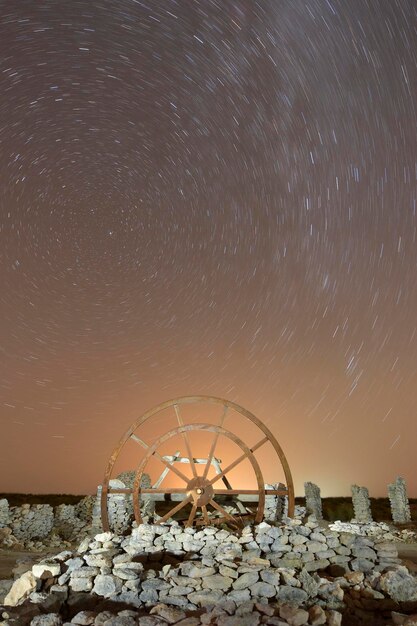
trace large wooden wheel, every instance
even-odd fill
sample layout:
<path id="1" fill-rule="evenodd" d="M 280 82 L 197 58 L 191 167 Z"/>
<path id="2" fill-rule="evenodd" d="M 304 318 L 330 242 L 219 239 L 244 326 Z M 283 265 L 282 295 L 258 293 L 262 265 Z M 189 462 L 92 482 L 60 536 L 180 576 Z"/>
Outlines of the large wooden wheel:
<path id="1" fill-rule="evenodd" d="M 185 526 L 226 523 L 232 526 L 240 526 L 248 519 L 256 523 L 260 522 L 263 518 L 266 495 L 288 496 L 288 514 L 291 518 L 294 513 L 294 494 L 293 483 L 289 467 L 283 451 L 271 432 L 256 416 L 237 404 L 223 399 L 209 396 L 187 396 L 165 402 L 151 409 L 135 421 L 121 439 L 111 455 L 106 470 L 101 493 L 101 512 L 103 529 L 109 530 L 108 496 L 112 494 L 132 494 L 135 519 L 138 524 L 142 523 L 141 505 L 146 498 L 174 501 L 161 516 L 155 516 L 155 523 L 163 523 L 175 515 L 186 512 L 186 517 L 182 520 Z M 145 451 L 136 469 L 133 486 L 128 488 L 111 487 L 111 481 L 115 467 L 126 444 L 131 441 L 140 446 Z M 267 443 L 271 444 L 285 476 L 286 486 L 279 489 L 265 489 L 263 475 L 255 453 Z M 139 435 L 145 424 L 149 427 L 159 414 L 173 408 L 178 426 L 157 437 L 152 443 L 148 443 Z M 255 444 L 249 447 L 236 434 L 225 428 L 224 424 L 231 412 L 251 422 L 261 433 Z M 220 415 L 215 424 L 199 421 L 185 424 L 180 410 L 183 405 L 203 405 L 220 405 Z M 244 462 L 252 469 L 254 489 L 232 488 L 230 474 Z M 215 454 L 220 440 L 229 443 L 238 454 L 223 468 L 219 467 Z M 207 447 L 210 451 L 204 460 L 193 454 L 191 437 L 194 434 L 209 439 Z M 145 473 L 150 474 L 149 468 L 156 460 L 164 471 L 158 481 L 152 480 L 153 487 L 144 488 L 142 480 Z M 179 470 L 175 461 L 180 458 L 163 454 L 163 447 L 169 446 L 172 451 L 178 447 L 179 441 L 185 453 L 181 458 L 182 463 L 187 463 L 187 472 Z M 175 476 L 178 485 L 163 487 L 162 482 L 168 473 Z M 198 406 L 198 414 L 204 413 L 204 407 Z M 212 466 L 217 463 L 216 472 L 213 477 Z M 256 506 L 245 506 L 250 499 Z M 220 488 L 220 480 L 225 488 Z"/>

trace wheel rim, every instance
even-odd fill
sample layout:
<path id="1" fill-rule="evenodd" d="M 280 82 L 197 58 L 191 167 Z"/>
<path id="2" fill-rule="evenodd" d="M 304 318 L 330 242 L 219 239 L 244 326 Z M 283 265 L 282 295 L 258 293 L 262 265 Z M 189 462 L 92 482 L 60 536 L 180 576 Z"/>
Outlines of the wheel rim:
<path id="1" fill-rule="evenodd" d="M 103 529 L 109 531 L 108 505 L 108 494 L 115 493 L 132 493 L 133 489 L 112 489 L 109 485 L 115 464 L 125 445 L 129 440 L 133 440 L 146 450 L 150 448 L 148 444 L 135 434 L 139 428 L 158 413 L 172 407 L 175 411 L 180 430 L 184 426 L 183 435 L 193 474 L 193 479 L 197 477 L 189 444 L 187 432 L 188 423 L 185 427 L 179 410 L 181 405 L 206 403 L 224 406 L 219 424 L 215 427 L 221 430 L 228 411 L 232 410 L 251 422 L 261 430 L 265 436 L 254 445 L 249 448 L 246 444 L 242 443 L 252 454 L 268 441 L 272 445 L 279 460 L 285 476 L 286 484 L 283 489 L 265 491 L 259 487 L 259 498 L 263 494 L 286 495 L 288 499 L 288 516 L 293 518 L 294 510 L 294 490 L 292 477 L 288 462 L 280 445 L 270 430 L 252 413 L 236 403 L 215 396 L 183 396 L 160 404 L 147 411 L 135 421 L 120 439 L 109 459 L 106 469 L 101 491 L 101 513 Z M 155 451 L 155 455 L 164 463 L 166 467 L 181 477 L 181 473 L 173 465 L 168 463 Z M 218 433 L 212 443 L 208 459 L 212 460 L 217 443 Z M 206 505 L 202 505 L 203 519 L 207 519 Z M 206 479 L 210 463 L 208 462 L 202 477 Z M 250 490 L 240 490 L 240 492 L 250 493 Z M 197 427 L 202 427 L 200 422 Z M 228 471 L 232 471 L 229 466 Z"/>

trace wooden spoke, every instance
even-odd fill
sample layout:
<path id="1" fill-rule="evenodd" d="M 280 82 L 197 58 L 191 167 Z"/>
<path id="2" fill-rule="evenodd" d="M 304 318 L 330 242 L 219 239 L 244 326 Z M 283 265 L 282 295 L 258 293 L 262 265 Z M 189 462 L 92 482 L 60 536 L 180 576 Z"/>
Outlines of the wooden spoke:
<path id="1" fill-rule="evenodd" d="M 221 474 L 222 471 L 220 465 L 217 461 L 217 459 L 213 458 L 212 462 L 214 466 L 216 474 Z M 223 482 L 227 489 L 231 490 L 232 488 L 232 486 L 225 475 L 222 478 L 222 482 Z"/>
<path id="2" fill-rule="evenodd" d="M 245 452 L 228 466 L 219 474 L 216 475 L 210 482 L 211 486 L 220 479 L 222 478 L 239 464 L 246 458 L 248 458 L 247 452 Z M 268 437 L 265 437 L 261 440 L 250 449 L 250 453 L 254 452 L 268 441 Z"/>
<path id="3" fill-rule="evenodd" d="M 167 475 L 168 475 L 169 471 L 168 467 L 165 467 L 163 471 L 157 481 L 154 483 L 153 487 L 158 488 L 162 483 Z M 176 461 L 180 453 L 179 449 L 171 458 L 167 458 L 165 454 L 165 458 L 171 466 L 175 461 Z"/>
<path id="4" fill-rule="evenodd" d="M 220 432 L 218 429 L 215 433 L 205 468 L 203 474 L 203 478 L 207 478 L 210 466 L 211 465 Z M 229 407 L 225 405 L 220 421 L 219 426 L 222 427 Z"/>
<path id="5" fill-rule="evenodd" d="M 159 459 L 167 468 L 171 470 L 185 482 L 188 483 L 189 479 L 189 478 L 179 470 L 172 464 L 165 460 L 158 452 L 154 451 L 153 455 Z"/>
<path id="6" fill-rule="evenodd" d="M 130 440 L 131 439 L 143 447 L 143 448 L 148 449 L 149 447 L 149 445 L 147 444 L 141 439 L 134 434 L 131 434 L 130 436 Z"/>
<path id="7" fill-rule="evenodd" d="M 204 522 L 205 524 L 209 525 L 209 519 L 206 505 L 202 505 L 202 511 Z"/>
<path id="8" fill-rule="evenodd" d="M 167 513 L 156 522 L 159 524 L 161 524 L 168 520 L 171 517 L 177 512 L 184 507 L 191 501 L 192 497 L 191 495 L 174 507 Z"/>
<path id="9" fill-rule="evenodd" d="M 192 509 L 189 516 L 187 521 L 185 525 L 187 527 L 191 527 L 193 523 L 193 519 L 194 520 L 197 508 L 197 504 L 195 503 L 193 503 Z"/>
<path id="10" fill-rule="evenodd" d="M 167 469 L 171 470 L 185 482 L 188 483 L 188 479 L 187 476 L 174 466 L 173 463 L 168 461 L 155 450 L 154 455 L 158 459 L 167 467 Z M 133 434 L 129 436 L 133 441 L 141 446 L 147 450 L 149 450 L 150 446 L 137 436 Z"/>
<path id="11" fill-rule="evenodd" d="M 212 499 L 209 502 L 210 505 L 221 513 L 224 517 L 236 524 L 238 523 L 236 519 L 230 514 L 220 505 Z"/>
<path id="12" fill-rule="evenodd" d="M 165 459 L 156 451 L 154 451 L 153 454 L 156 457 L 170 470 L 177 474 L 184 482 L 188 482 L 189 479 L 179 470 L 171 463 Z M 151 447 L 141 439 L 135 435 L 131 433 L 130 438 L 137 443 L 147 450 Z"/>
<path id="13" fill-rule="evenodd" d="M 181 433 L 185 443 L 192 471 L 194 478 L 197 478 L 197 473 L 196 469 L 193 455 L 192 455 L 189 441 L 187 432 L 185 430 Z M 184 426 L 179 410 L 178 405 L 174 403 L 174 408 L 177 418 L 178 423 L 180 427 Z"/>

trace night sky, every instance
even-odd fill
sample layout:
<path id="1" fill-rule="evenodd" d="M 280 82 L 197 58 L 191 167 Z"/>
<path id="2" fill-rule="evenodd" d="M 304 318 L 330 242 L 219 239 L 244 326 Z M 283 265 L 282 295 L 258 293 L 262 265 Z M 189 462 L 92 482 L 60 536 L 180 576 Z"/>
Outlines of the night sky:
<path id="1" fill-rule="evenodd" d="M 255 413 L 274 433 L 287 455 L 299 496 L 305 480 L 319 483 L 323 495 L 348 495 L 351 483 L 365 484 L 376 497 L 386 494 L 386 484 L 401 474 L 417 498 L 417 136 L 416 132 L 417 4 L 409 0 L 0 0 L 0 319 L 0 491 L 94 493 L 114 445 L 135 418 L 154 405 L 179 395 L 206 394 L 232 399 Z M 244 425 L 235 423 L 234 428 L 244 440 Z"/>

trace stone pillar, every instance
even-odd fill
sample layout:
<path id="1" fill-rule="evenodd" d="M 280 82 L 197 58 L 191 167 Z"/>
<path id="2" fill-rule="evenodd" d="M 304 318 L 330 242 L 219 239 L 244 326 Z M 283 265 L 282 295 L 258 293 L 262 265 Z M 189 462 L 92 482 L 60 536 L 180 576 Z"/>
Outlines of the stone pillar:
<path id="1" fill-rule="evenodd" d="M 354 518 L 357 522 L 362 523 L 369 523 L 373 521 L 372 516 L 370 504 L 369 493 L 368 489 L 365 487 L 360 487 L 356 485 L 352 485 L 351 489 L 352 493 L 352 501 L 354 512 Z"/>
<path id="2" fill-rule="evenodd" d="M 275 508 L 274 521 L 282 521 L 283 517 L 288 511 L 288 496 L 276 496 L 276 504 Z M 282 483 L 278 483 L 276 487 L 278 489 L 286 489 L 285 485 Z M 285 506 L 287 501 L 287 507 Z"/>
<path id="3" fill-rule="evenodd" d="M 390 502 L 392 518 L 395 523 L 405 524 L 411 521 L 411 515 L 409 503 L 406 490 L 406 484 L 404 478 L 398 477 L 394 483 L 388 485 L 388 494 Z"/>
<path id="4" fill-rule="evenodd" d="M 91 525 L 91 530 L 92 534 L 97 534 L 102 532 L 103 528 L 101 518 L 101 499 L 102 487 L 100 484 L 97 488 L 97 492 L 92 510 Z"/>
<path id="5" fill-rule="evenodd" d="M 155 500 L 152 499 L 152 495 L 148 494 L 142 494 L 140 498 L 141 510 L 141 515 L 145 523 L 149 522 L 149 518 L 153 517 L 155 513 Z M 137 473 L 133 470 L 123 472 L 117 476 L 117 479 L 122 481 L 126 487 L 133 489 L 136 474 Z M 152 488 L 152 483 L 149 474 L 143 472 L 140 484 L 141 488 Z M 129 497 L 129 501 L 131 502 L 133 498 Z M 133 513 L 133 507 L 132 509 L 132 515 Z"/>
<path id="6" fill-rule="evenodd" d="M 131 528 L 134 516 L 133 501 L 131 494 L 118 493 L 109 493 L 107 499 L 107 506 L 110 530 L 121 535 L 126 532 Z M 130 488 L 132 490 L 135 476 L 135 471 L 129 471 L 118 475 L 118 478 L 109 480 L 109 487 L 117 489 Z M 155 508 L 155 503 L 152 499 L 152 495 L 145 494 L 140 499 L 141 506 L 140 508 L 142 517 L 144 522 L 148 522 L 150 517 L 154 516 Z M 102 485 L 98 486 L 96 500 L 93 508 L 92 521 L 92 527 L 98 532 L 102 531 L 101 516 L 101 497 Z M 144 473 L 141 479 L 141 488 L 148 488 L 152 487 L 150 478 L 148 474 Z"/>
<path id="7" fill-rule="evenodd" d="M 306 506 L 306 515 L 308 516 L 313 515 L 318 521 L 323 519 L 322 509 L 321 494 L 320 489 L 316 484 L 309 482 L 304 483 Z"/>
<path id="8" fill-rule="evenodd" d="M 264 519 L 269 522 L 276 521 L 281 521 L 285 513 L 285 496 L 267 495 L 266 494 L 265 501 Z M 265 484 L 265 489 L 277 490 L 281 489 L 285 489 L 285 485 L 282 483 L 276 483 L 272 484 Z"/>
<path id="9" fill-rule="evenodd" d="M 0 499 L 0 528 L 6 527 L 9 525 L 10 521 L 10 514 L 8 500 L 4 498 L 5 499 Z"/>

